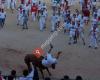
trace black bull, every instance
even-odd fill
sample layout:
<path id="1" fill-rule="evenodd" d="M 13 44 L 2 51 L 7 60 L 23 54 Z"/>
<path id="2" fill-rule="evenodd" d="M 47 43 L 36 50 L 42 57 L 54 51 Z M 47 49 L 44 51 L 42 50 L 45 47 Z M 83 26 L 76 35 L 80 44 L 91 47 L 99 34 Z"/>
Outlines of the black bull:
<path id="1" fill-rule="evenodd" d="M 30 62 L 31 64 L 31 61 L 34 67 L 38 67 L 42 75 L 42 76 L 44 80 L 44 76 L 43 71 L 45 68 L 50 76 L 51 76 L 51 74 L 48 68 L 49 67 L 46 67 L 42 65 L 42 60 L 45 58 L 42 56 L 39 58 L 38 59 L 35 55 L 31 54 L 27 54 L 24 59 L 25 63 L 27 66 L 29 71 L 31 71 L 32 70 Z M 51 44 L 50 43 L 50 48 L 48 52 L 48 53 L 52 53 L 51 52 L 53 48 L 53 45 Z M 57 52 L 57 54 L 56 58 L 57 60 L 62 52 L 61 51 Z M 51 65 L 52 69 L 55 69 L 55 64 L 53 64 Z"/>
<path id="2" fill-rule="evenodd" d="M 43 70 L 46 69 L 49 75 L 51 76 L 51 72 L 50 74 L 48 67 L 43 66 L 42 63 L 42 59 L 45 57 L 41 56 L 40 58 L 37 58 L 35 55 L 31 54 L 27 54 L 24 59 L 25 63 L 27 66 L 29 71 L 31 71 L 32 70 L 30 62 L 31 64 L 31 61 L 34 67 L 38 67 L 41 73 L 43 78 L 44 78 Z"/>

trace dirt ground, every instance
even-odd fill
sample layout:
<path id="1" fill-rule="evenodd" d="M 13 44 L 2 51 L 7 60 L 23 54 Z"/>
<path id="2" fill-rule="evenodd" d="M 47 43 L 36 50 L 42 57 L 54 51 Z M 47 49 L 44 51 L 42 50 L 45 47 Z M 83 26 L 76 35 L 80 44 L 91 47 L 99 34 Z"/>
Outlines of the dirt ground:
<path id="1" fill-rule="evenodd" d="M 29 29 L 27 30 L 22 30 L 21 26 L 17 26 L 17 11 L 14 11 L 14 14 L 11 14 L 10 10 L 6 10 L 7 13 L 6 24 L 4 28 L 0 30 L 0 69 L 3 73 L 5 75 L 10 74 L 10 72 L 12 69 L 16 69 L 18 75 L 21 75 L 22 70 L 27 67 L 26 66 L 24 63 L 24 56 L 27 54 L 31 54 L 33 49 L 40 46 L 52 33 L 50 31 L 50 15 L 47 22 L 47 27 L 45 31 L 44 32 L 40 32 L 39 30 L 39 26 L 37 21 L 33 22 L 32 22 L 31 18 L 30 21 L 28 23 Z M 99 44 L 99 48 L 96 50 L 88 48 L 88 33 L 90 25 L 86 26 L 85 27 L 85 40 L 87 41 L 85 46 L 82 45 L 82 41 L 81 40 L 77 43 L 79 44 L 72 45 L 68 45 L 68 35 L 63 33 L 63 31 L 61 31 L 57 37 L 56 36 L 52 43 L 54 46 L 54 50 L 51 52 L 54 53 L 58 51 L 62 51 L 63 53 L 58 61 L 58 63 L 55 70 L 50 69 L 51 73 L 52 73 L 52 77 L 59 79 L 59 78 L 64 77 L 62 76 L 66 74 L 69 75 L 73 80 L 76 76 L 77 75 L 81 75 L 84 79 L 85 80 L 100 80 L 100 46 Z M 77 7 L 79 10 L 79 4 L 77 3 L 75 3 L 75 5 L 71 7 L 71 9 L 72 11 L 76 9 Z M 47 2 L 49 9 L 48 7 L 49 14 L 51 14 L 51 11 L 49 1 Z M 47 51 L 49 46 L 48 45 L 45 49 L 45 51 Z M 48 76 L 47 72 L 45 72 L 45 75 Z"/>

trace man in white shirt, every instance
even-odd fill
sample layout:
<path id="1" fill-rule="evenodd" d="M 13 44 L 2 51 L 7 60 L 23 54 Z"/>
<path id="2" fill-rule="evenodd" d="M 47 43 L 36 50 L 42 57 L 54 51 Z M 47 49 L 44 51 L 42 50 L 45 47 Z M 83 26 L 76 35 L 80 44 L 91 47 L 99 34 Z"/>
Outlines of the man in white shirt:
<path id="1" fill-rule="evenodd" d="M 52 57 L 51 53 L 47 53 L 47 58 L 46 58 L 42 60 L 42 64 L 46 67 L 50 67 L 52 64 L 56 64 L 57 63 L 57 59 Z"/>
<path id="2" fill-rule="evenodd" d="M 78 31 L 78 37 L 76 38 L 80 37 L 82 39 L 83 43 L 83 45 L 85 45 L 84 32 L 84 26 L 82 25 L 81 24 L 80 20 L 77 20 L 76 25 L 76 31 Z"/>
<path id="3" fill-rule="evenodd" d="M 74 43 L 75 43 L 74 36 L 75 38 L 75 32 L 76 28 L 75 25 L 75 21 L 72 21 L 70 26 L 69 29 L 69 43 L 68 44 L 70 45 Z"/>
<path id="4" fill-rule="evenodd" d="M 4 9 L 1 9 L 0 15 L 0 19 L 1 27 L 3 28 L 5 21 L 6 16 L 6 12 L 4 12 Z"/>
<path id="5" fill-rule="evenodd" d="M 97 23 L 96 23 L 93 25 L 92 26 L 90 30 L 90 34 L 88 35 L 90 35 L 90 39 L 89 48 L 92 47 L 96 49 L 98 48 L 98 44 L 97 43 L 99 30 Z"/>
<path id="6" fill-rule="evenodd" d="M 46 67 L 53 67 L 51 68 L 55 69 L 55 65 L 57 64 L 57 60 L 62 52 L 60 50 L 57 54 L 56 57 L 53 57 L 51 53 L 51 51 L 53 47 L 50 43 L 50 47 L 51 47 L 46 56 L 42 61 L 42 65 Z"/>

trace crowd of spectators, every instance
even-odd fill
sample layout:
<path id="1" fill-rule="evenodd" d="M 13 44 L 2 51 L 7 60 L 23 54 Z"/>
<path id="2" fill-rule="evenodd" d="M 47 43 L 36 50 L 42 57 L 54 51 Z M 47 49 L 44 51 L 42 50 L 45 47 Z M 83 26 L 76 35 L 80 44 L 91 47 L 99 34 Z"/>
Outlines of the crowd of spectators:
<path id="1" fill-rule="evenodd" d="M 34 70 L 29 73 L 27 69 L 24 69 L 23 72 L 23 76 L 21 76 L 21 77 L 16 75 L 16 70 L 12 70 L 10 74 L 11 75 L 6 76 L 2 75 L 2 72 L 0 70 L 0 80 L 41 80 L 43 79 L 39 78 L 39 76 L 37 68 L 34 69 Z M 75 79 L 71 79 L 68 75 L 64 75 L 63 77 L 59 79 L 57 78 L 53 79 L 55 78 L 47 77 L 45 77 L 44 80 L 85 80 L 81 77 L 83 76 L 77 75 Z"/>

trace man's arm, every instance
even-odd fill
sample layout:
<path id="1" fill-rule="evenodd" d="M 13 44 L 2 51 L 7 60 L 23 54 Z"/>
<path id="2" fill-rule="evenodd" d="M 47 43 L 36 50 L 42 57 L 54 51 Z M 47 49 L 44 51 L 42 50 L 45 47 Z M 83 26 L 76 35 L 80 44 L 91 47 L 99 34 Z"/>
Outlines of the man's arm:
<path id="1" fill-rule="evenodd" d="M 50 42 L 50 48 L 48 52 L 48 53 L 52 53 L 51 52 L 53 48 L 53 46 Z"/>

